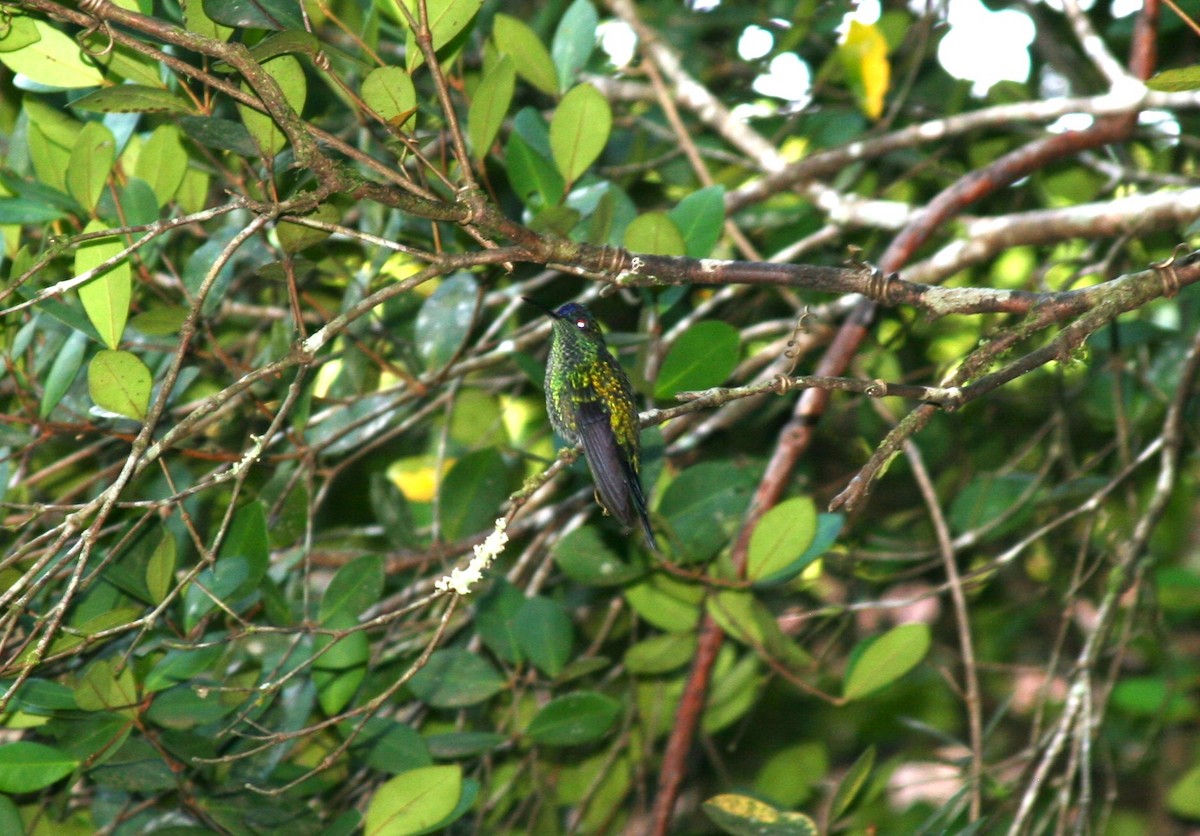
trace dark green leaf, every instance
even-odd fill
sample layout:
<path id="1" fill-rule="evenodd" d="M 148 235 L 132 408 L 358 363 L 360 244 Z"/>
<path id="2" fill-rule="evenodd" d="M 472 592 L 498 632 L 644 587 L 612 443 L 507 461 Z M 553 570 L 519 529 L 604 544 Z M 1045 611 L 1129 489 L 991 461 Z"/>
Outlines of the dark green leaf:
<path id="1" fill-rule="evenodd" d="M 327 624 L 336 619 L 355 621 L 368 608 L 378 602 L 383 589 L 384 577 L 384 567 L 382 558 L 372 554 L 359 557 L 342 566 L 329 583 L 322 597 L 319 613 L 319 622 Z"/>
<path id="2" fill-rule="evenodd" d="M 446 475 L 441 487 L 442 532 L 448 540 L 457 540 L 491 527 L 494 520 L 502 514 L 502 507 L 511 489 L 509 469 L 496 448 L 487 448 L 464 455 Z"/>
<path id="3" fill-rule="evenodd" d="M 237 29 L 252 28 L 278 30 L 304 30 L 304 21 L 300 14 L 298 6 L 285 0 L 203 0 L 203 11 L 212 20 Z"/>
<path id="4" fill-rule="evenodd" d="M 718 184 L 696 191 L 682 199 L 677 206 L 667 214 L 682 234 L 685 244 L 685 255 L 694 258 L 705 258 L 710 256 L 723 231 L 724 217 L 724 188 Z"/>
<path id="5" fill-rule="evenodd" d="M 592 586 L 620 586 L 643 575 L 647 569 L 642 563 L 634 564 L 624 562 L 606 545 L 595 526 L 581 526 L 556 542 L 553 547 L 552 552 L 555 562 L 566 575 L 577 583 Z"/>
<path id="6" fill-rule="evenodd" d="M 663 361 L 655 386 L 655 397 L 669 398 L 682 391 L 705 389 L 722 384 L 735 367 L 740 357 L 740 337 L 737 329 L 724 322 L 709 320 L 690 327 L 674 342 Z"/>
<path id="7" fill-rule="evenodd" d="M 439 708 L 459 708 L 478 704 L 485 701 L 505 687 L 505 680 L 481 657 L 464 650 L 447 649 L 435 651 L 430 657 L 426 665 L 412 677 L 408 685 L 413 694 L 430 705 Z"/>
<path id="8" fill-rule="evenodd" d="M 73 772 L 80 762 L 58 749 L 31 741 L 19 741 L 0 745 L 0 792 L 17 794 L 33 792 L 47 787 Z"/>
<path id="9" fill-rule="evenodd" d="M 458 273 L 444 280 L 422 306 L 416 320 L 416 345 L 428 368 L 434 370 L 440 369 L 452 360 L 469 334 L 473 323 L 478 297 L 478 284 L 470 274 Z"/>
<path id="10" fill-rule="evenodd" d="M 591 0 L 574 0 L 562 16 L 552 41 L 551 53 L 557 73 L 559 91 L 568 89 L 595 49 L 598 15 Z"/>
<path id="11" fill-rule="evenodd" d="M 573 641 L 573 631 L 570 619 L 562 606 L 550 599 L 538 595 L 526 599 L 513 620 L 513 629 L 518 645 L 526 657 L 547 676 L 554 677 L 560 673 L 570 657 Z"/>
<path id="12" fill-rule="evenodd" d="M 605 736 L 612 728 L 621 714 L 621 704 L 616 700 L 595 692 L 576 692 L 554 699 L 541 709 L 531 722 L 527 731 L 528 736 L 537 744 L 552 746 L 573 746 L 592 742 Z"/>
<path id="13" fill-rule="evenodd" d="M 196 109 L 189 101 L 165 89 L 144 85 L 127 84 L 99 89 L 71 102 L 71 107 L 89 112 L 114 113 L 145 112 L 155 113 L 194 114 Z"/>

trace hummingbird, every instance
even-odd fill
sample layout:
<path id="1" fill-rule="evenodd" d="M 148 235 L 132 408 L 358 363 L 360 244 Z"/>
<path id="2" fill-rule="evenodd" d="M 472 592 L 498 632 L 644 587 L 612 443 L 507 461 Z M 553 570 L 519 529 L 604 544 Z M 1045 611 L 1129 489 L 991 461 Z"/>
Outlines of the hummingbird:
<path id="1" fill-rule="evenodd" d="M 623 369 L 607 347 L 597 322 L 589 310 L 581 304 L 568 303 L 552 311 L 529 298 L 522 297 L 525 301 L 547 313 L 552 318 L 553 330 L 545 380 L 545 393 L 549 418 L 556 433 L 571 444 L 581 444 L 596 486 L 596 496 L 601 505 L 625 527 L 633 527 L 638 518 L 649 550 L 657 552 L 658 547 L 647 511 L 645 494 L 640 479 L 640 428 L 633 387 Z"/>

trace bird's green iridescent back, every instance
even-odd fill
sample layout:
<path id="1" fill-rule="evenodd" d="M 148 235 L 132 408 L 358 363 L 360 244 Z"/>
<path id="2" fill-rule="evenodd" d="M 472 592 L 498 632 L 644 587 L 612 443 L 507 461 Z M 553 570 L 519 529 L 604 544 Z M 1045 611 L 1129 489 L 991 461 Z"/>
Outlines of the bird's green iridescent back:
<path id="1" fill-rule="evenodd" d="M 549 417 L 556 432 L 569 443 L 582 445 L 601 505 L 625 526 L 641 525 L 648 549 L 658 551 L 655 535 L 648 515 L 646 497 L 640 481 L 640 426 L 633 389 L 624 371 L 606 346 L 598 325 L 588 310 L 579 304 L 569 303 L 552 312 L 553 334 L 545 385 Z"/>
<path id="2" fill-rule="evenodd" d="M 572 444 L 579 444 L 578 415 L 582 404 L 591 402 L 600 404 L 608 414 L 614 436 L 635 471 L 639 471 L 640 435 L 637 409 L 631 384 L 618 362 L 608 350 L 601 336 L 582 332 L 568 320 L 554 320 L 554 333 L 545 382 L 550 420 L 557 433 Z"/>

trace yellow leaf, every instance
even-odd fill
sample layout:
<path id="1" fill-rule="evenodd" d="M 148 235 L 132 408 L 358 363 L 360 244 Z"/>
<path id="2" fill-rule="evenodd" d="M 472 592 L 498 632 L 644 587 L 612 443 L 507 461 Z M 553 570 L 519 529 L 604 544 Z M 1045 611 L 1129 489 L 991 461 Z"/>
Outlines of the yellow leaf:
<path id="1" fill-rule="evenodd" d="M 861 110 L 872 119 L 878 119 L 883 111 L 884 98 L 890 85 L 890 64 L 887 57 L 887 43 L 885 37 L 876 25 L 852 21 L 839 50 L 843 65 L 847 73 L 849 84 L 858 99 Z"/>

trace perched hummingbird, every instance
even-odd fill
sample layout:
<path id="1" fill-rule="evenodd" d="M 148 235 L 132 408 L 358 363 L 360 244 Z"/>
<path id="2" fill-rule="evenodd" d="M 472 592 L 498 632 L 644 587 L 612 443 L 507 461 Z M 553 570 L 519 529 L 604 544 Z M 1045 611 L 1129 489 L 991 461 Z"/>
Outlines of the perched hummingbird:
<path id="1" fill-rule="evenodd" d="M 556 432 L 571 444 L 581 443 L 596 486 L 598 500 L 623 526 L 632 527 L 638 517 L 649 550 L 658 552 L 657 543 L 647 512 L 645 495 L 640 480 L 640 429 L 632 384 L 616 359 L 609 351 L 596 321 L 588 309 L 579 304 L 568 303 L 553 311 L 524 296 L 525 301 L 549 314 L 553 324 L 552 340 L 545 380 L 545 391 L 549 418 Z"/>

